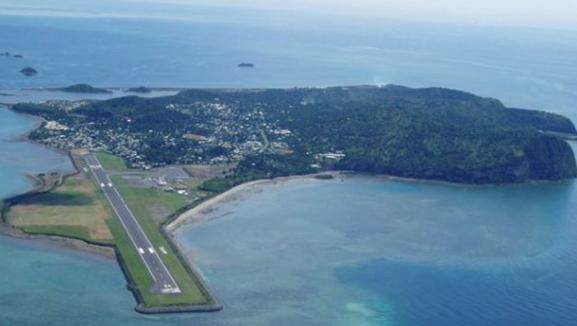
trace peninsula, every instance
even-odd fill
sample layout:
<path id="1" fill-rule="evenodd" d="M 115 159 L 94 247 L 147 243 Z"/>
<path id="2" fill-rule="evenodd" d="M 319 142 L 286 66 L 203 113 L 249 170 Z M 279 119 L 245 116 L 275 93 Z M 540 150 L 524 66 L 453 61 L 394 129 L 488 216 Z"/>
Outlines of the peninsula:
<path id="1" fill-rule="evenodd" d="M 221 307 L 171 238 L 171 233 L 180 223 L 177 218 L 194 207 L 213 199 L 232 187 L 252 181 L 290 176 L 314 175 L 318 178 L 331 178 L 329 171 L 339 170 L 469 184 L 496 184 L 573 178 L 577 176 L 577 169 L 573 151 L 564 139 L 577 136 L 574 124 L 564 116 L 538 111 L 508 108 L 497 100 L 442 88 L 414 89 L 393 85 L 382 87 L 369 86 L 291 89 L 210 90 L 189 89 L 172 96 L 149 98 L 130 96 L 101 101 L 50 101 L 40 104 L 24 103 L 13 105 L 12 110 L 41 117 L 44 123 L 28 135 L 30 139 L 70 153 L 78 172 L 70 177 L 50 176 L 49 189 L 8 200 L 3 212 L 4 221 L 28 233 L 50 235 L 78 239 L 94 244 L 113 247 L 139 305 L 137 310 L 146 313 L 220 310 Z M 62 217 L 75 215 L 74 221 Z"/>

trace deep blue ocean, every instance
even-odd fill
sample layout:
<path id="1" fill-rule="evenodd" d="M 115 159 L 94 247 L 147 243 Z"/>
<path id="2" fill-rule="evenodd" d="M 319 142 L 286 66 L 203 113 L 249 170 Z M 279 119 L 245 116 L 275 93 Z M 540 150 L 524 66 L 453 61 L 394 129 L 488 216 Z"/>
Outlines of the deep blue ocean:
<path id="1" fill-rule="evenodd" d="M 132 311 L 135 303 L 115 262 L 36 243 L 0 237 L 0 264 L 4 279 L 0 284 L 0 325 L 440 325 L 574 325 L 577 320 L 577 185 L 574 181 L 497 187 L 461 187 L 358 177 L 329 181 L 299 181 L 259 188 L 213 212 L 209 222 L 180 230 L 178 236 L 226 309 L 216 314 L 144 316 Z M 303 14 L 191 7 L 176 20 L 140 17 L 14 16 L 0 4 L 0 50 L 23 54 L 23 60 L 0 56 L 0 103 L 61 98 L 63 94 L 27 90 L 22 88 L 62 86 L 80 82 L 101 86 L 213 87 L 282 87 L 396 83 L 411 86 L 444 86 L 498 98 L 508 105 L 563 113 L 577 122 L 577 34 L 568 32 L 527 29 L 422 24 L 312 16 Z M 45 148 L 15 140 L 38 122 L 0 108 L 0 196 L 5 197 L 28 189 L 25 173 L 71 169 L 66 157 Z M 41 73 L 28 79 L 17 71 L 31 65 Z M 237 69 L 239 62 L 255 63 L 255 69 Z"/>

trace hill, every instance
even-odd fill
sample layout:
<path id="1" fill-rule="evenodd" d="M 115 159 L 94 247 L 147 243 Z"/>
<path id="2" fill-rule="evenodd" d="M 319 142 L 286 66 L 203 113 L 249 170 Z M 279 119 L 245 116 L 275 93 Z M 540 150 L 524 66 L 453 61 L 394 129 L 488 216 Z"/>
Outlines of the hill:
<path id="1" fill-rule="evenodd" d="M 234 162 L 238 164 L 234 174 L 207 184 L 207 188 L 222 188 L 251 179 L 309 173 L 335 169 L 394 175 L 404 177 L 476 184 L 525 182 L 532 180 L 556 180 L 576 177 L 577 169 L 572 149 L 564 140 L 544 133 L 551 132 L 576 135 L 577 131 L 570 120 L 562 116 L 545 112 L 505 107 L 500 101 L 464 92 L 440 88 L 413 89 L 394 85 L 383 87 L 364 86 L 300 89 L 240 90 L 187 90 L 173 96 L 148 99 L 131 96 L 92 103 L 70 111 L 27 105 L 16 105 L 15 110 L 39 115 L 76 130 L 74 135 L 66 135 L 71 131 L 37 130 L 31 137 L 51 145 L 63 148 L 89 145 L 122 156 L 134 166 Z"/>

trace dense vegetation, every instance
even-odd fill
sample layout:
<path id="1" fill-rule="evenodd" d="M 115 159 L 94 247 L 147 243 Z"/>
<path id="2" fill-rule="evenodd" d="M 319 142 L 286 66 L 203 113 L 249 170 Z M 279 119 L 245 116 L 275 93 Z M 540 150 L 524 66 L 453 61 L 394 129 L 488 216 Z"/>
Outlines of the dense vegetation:
<path id="1" fill-rule="evenodd" d="M 243 156 L 233 174 L 224 179 L 214 180 L 204 185 L 207 190 L 219 190 L 247 180 L 338 169 L 465 183 L 503 183 L 572 178 L 577 175 L 573 152 L 565 141 L 541 132 L 550 131 L 567 134 L 577 134 L 574 126 L 570 120 L 559 115 L 537 111 L 508 108 L 496 99 L 478 97 L 469 93 L 439 88 L 415 89 L 392 85 L 384 87 L 340 87 L 317 89 L 256 90 L 186 90 L 174 96 L 150 99 L 127 97 L 93 103 L 77 109 L 72 113 L 51 110 L 31 105 L 16 105 L 16 110 L 35 114 L 70 125 L 87 122 L 115 130 L 123 127 L 127 118 L 131 119 L 129 134 L 140 136 L 139 141 L 147 145 L 143 151 L 144 158 L 151 162 L 173 163 L 200 145 L 182 137 L 186 133 L 209 136 L 214 127 L 203 122 L 211 118 L 212 111 L 191 109 L 191 103 L 218 103 L 232 109 L 236 117 L 251 116 L 256 108 L 263 118 L 244 129 L 263 128 L 271 141 L 284 141 L 290 150 L 283 153 L 264 151 Z M 213 146 L 202 151 L 204 158 L 228 155 L 228 149 Z M 223 139 L 223 143 L 245 141 L 249 137 L 240 132 L 233 136 Z M 290 130 L 290 136 L 278 137 L 269 130 Z M 339 152 L 339 159 L 326 159 L 318 154 Z M 170 110 L 166 107 L 181 107 L 184 109 Z M 170 143 L 166 141 L 168 134 L 173 137 Z"/>

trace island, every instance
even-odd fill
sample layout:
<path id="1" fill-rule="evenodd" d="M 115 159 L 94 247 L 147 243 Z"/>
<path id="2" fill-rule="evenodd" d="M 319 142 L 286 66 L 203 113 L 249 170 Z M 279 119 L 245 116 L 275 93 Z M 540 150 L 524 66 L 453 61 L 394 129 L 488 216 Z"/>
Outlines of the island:
<path id="1" fill-rule="evenodd" d="M 144 94 L 151 93 L 152 91 L 152 89 L 142 86 L 138 87 L 136 87 L 127 89 L 126 92 L 135 93 L 140 93 Z"/>
<path id="2" fill-rule="evenodd" d="M 73 93 L 92 94 L 112 94 L 112 91 L 102 88 L 97 88 L 87 84 L 77 84 L 66 87 L 60 88 L 55 89 L 55 90 L 65 92 Z"/>
<path id="3" fill-rule="evenodd" d="M 255 66 L 254 64 L 250 63 L 243 63 L 245 62 L 238 64 L 238 67 L 241 68 L 254 68 Z"/>
<path id="4" fill-rule="evenodd" d="M 21 73 L 26 76 L 29 77 L 33 76 L 39 73 L 38 72 L 36 69 L 29 67 L 27 67 L 22 69 L 21 68 L 20 73 Z"/>
<path id="5" fill-rule="evenodd" d="M 54 121 L 68 128 L 55 130 L 41 127 L 30 134 L 32 139 L 60 149 L 85 148 L 95 151 L 106 151 L 124 158 L 130 166 L 138 168 L 157 167 L 175 164 L 234 164 L 234 173 L 213 183 L 223 183 L 225 188 L 248 180 L 338 170 L 391 175 L 400 177 L 474 184 L 494 184 L 574 178 L 577 174 L 573 152 L 565 141 L 545 131 L 573 135 L 577 134 L 573 123 L 565 117 L 550 113 L 505 107 L 500 101 L 459 91 L 439 88 L 414 89 L 393 85 L 382 87 L 373 86 L 258 90 L 185 90 L 173 96 L 146 99 L 132 96 L 94 102 L 68 109 L 65 103 L 58 106 L 19 104 L 12 108 L 16 111 L 40 116 L 47 121 Z"/>
<path id="6" fill-rule="evenodd" d="M 181 250 L 172 240 L 172 233 L 182 216 L 205 209 L 203 205 L 222 197 L 227 190 L 243 192 L 243 186 L 281 177 L 312 176 L 319 180 L 330 179 L 340 173 L 380 174 L 402 178 L 469 184 L 499 184 L 576 178 L 577 166 L 572 149 L 564 139 L 577 136 L 577 130 L 570 120 L 557 114 L 507 107 L 495 99 L 443 88 L 416 89 L 395 85 L 371 86 L 281 89 L 189 89 L 172 96 L 149 98 L 129 96 L 100 101 L 50 101 L 38 104 L 22 103 L 11 106 L 12 111 L 41 117 L 43 122 L 28 135 L 30 139 L 68 152 L 76 166 L 76 173 L 69 175 L 48 174 L 35 177 L 41 185 L 37 191 L 7 199 L 1 216 L 6 223 L 27 234 L 58 236 L 112 248 L 138 303 L 137 311 L 144 313 L 214 311 L 222 308 Z"/>

